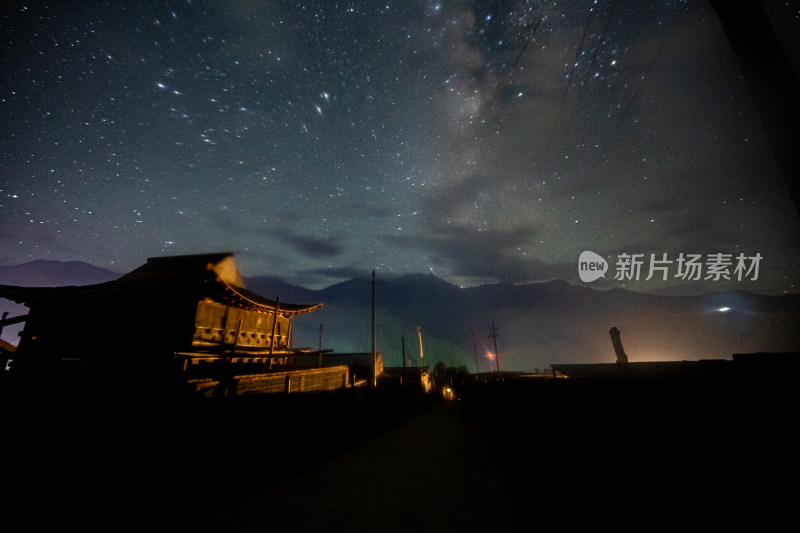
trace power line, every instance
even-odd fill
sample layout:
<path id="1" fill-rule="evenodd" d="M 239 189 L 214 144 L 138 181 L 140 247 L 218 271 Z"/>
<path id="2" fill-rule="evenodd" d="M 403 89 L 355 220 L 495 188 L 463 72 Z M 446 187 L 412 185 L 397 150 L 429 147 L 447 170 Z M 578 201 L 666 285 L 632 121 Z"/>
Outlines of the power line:
<path id="1" fill-rule="evenodd" d="M 633 101 L 637 96 L 646 79 L 648 78 L 659 57 L 664 49 L 679 21 L 688 8 L 688 4 L 686 4 L 673 21 L 669 28 L 665 37 L 660 44 L 658 49 L 649 64 L 645 72 L 641 77 L 633 92 L 623 108 L 619 116 L 620 121 L 626 114 L 628 110 L 631 106 Z"/>
<path id="2" fill-rule="evenodd" d="M 590 8 L 588 16 L 579 45 L 576 51 L 575 57 L 572 63 L 571 69 L 567 79 L 567 83 L 563 92 L 557 113 L 545 153 L 549 154 L 552 148 L 567 96 L 572 85 L 573 76 L 575 72 L 579 58 L 580 58 L 591 21 L 594 14 L 594 9 Z M 551 159 L 551 168 L 555 163 L 556 155 Z"/>

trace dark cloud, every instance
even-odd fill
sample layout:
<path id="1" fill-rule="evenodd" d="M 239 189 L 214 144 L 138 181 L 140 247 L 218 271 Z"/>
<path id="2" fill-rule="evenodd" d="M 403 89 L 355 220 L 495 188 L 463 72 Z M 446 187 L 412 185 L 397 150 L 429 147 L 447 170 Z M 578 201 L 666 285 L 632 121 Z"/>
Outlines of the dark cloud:
<path id="1" fill-rule="evenodd" d="M 317 268 L 300 271 L 295 275 L 285 277 L 285 280 L 307 288 L 319 289 L 323 289 L 339 283 L 348 281 L 354 279 L 369 279 L 371 272 L 356 266 L 337 266 L 339 267 L 321 268 Z M 364 296 L 368 295 L 368 287 L 365 282 Z M 385 274 L 381 272 L 376 275 L 381 276 Z"/>
<path id="2" fill-rule="evenodd" d="M 489 230 L 477 230 L 467 225 L 450 224 L 442 222 L 427 228 L 425 234 L 417 237 L 400 237 L 393 239 L 394 246 L 401 246 L 411 254 L 416 254 L 428 258 L 435 271 L 446 271 L 461 279 L 474 278 L 482 280 L 502 280 L 512 282 L 523 282 L 533 279 L 539 279 L 543 272 L 542 265 L 536 261 L 534 257 L 526 257 L 522 251 L 530 248 L 530 244 L 538 234 L 534 228 L 519 228 L 507 231 Z"/>
<path id="3" fill-rule="evenodd" d="M 295 234 L 289 229 L 280 229 L 273 232 L 283 243 L 287 244 L 306 257 L 317 258 L 335 258 L 343 254 L 343 248 L 337 240 L 321 238 Z"/>

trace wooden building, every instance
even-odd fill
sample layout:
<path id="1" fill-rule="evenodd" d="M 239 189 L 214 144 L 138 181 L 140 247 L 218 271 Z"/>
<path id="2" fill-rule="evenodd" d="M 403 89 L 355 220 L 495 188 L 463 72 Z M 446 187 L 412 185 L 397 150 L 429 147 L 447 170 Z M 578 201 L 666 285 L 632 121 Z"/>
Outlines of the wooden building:
<path id="1" fill-rule="evenodd" d="M 144 265 L 114 281 L 89 286 L 37 287 L 0 286 L 0 296 L 27 306 L 29 310 L 12 366 L 14 372 L 24 376 L 89 374 L 104 379 L 130 379 L 145 382 L 159 381 L 178 382 L 196 392 L 233 393 L 238 386 L 249 391 L 258 391 L 260 382 L 268 389 L 301 390 L 304 383 L 317 390 L 348 386 L 348 367 L 315 369 L 307 381 L 292 372 L 311 372 L 294 368 L 293 357 L 305 350 L 292 347 L 292 317 L 315 310 L 323 304 L 296 305 L 265 298 L 247 290 L 229 252 L 212 254 L 151 258 Z"/>

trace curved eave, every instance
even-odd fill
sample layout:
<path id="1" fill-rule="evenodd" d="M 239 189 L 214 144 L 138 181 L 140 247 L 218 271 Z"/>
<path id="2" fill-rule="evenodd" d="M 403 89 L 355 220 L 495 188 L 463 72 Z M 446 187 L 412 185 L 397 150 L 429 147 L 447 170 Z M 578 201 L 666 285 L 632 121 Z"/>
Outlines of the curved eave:
<path id="1" fill-rule="evenodd" d="M 23 287 L 4 285 L 0 285 L 0 297 L 29 306 L 40 302 L 108 300 L 133 294 L 145 294 L 152 295 L 163 291 L 167 288 L 166 284 L 143 284 L 133 285 L 124 281 L 113 280 L 105 283 L 89 285 L 45 287 Z"/>
<path id="2" fill-rule="evenodd" d="M 85 287 L 64 286 L 66 287 L 24 287 L 5 285 L 0 285 L 0 298 L 4 298 L 20 304 L 30 305 L 32 303 L 40 300 L 58 298 L 79 293 L 79 291 L 85 291 Z M 86 286 L 92 288 L 95 286 Z"/>
<path id="3" fill-rule="evenodd" d="M 243 288 L 233 286 L 221 280 L 217 280 L 224 285 L 224 297 L 227 303 L 234 306 L 244 308 L 263 313 L 274 313 L 277 305 L 278 314 L 287 317 L 307 313 L 322 307 L 323 303 L 313 304 L 286 304 L 282 302 L 276 302 L 262 297 Z"/>

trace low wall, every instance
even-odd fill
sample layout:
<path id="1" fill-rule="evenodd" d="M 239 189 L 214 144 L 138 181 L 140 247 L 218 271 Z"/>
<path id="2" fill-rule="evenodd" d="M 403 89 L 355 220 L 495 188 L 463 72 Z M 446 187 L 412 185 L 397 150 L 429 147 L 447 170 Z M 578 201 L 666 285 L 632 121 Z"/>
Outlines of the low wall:
<path id="1" fill-rule="evenodd" d="M 327 391 L 345 388 L 349 386 L 348 375 L 349 371 L 347 366 L 328 367 L 280 372 L 233 376 L 232 382 L 226 389 L 224 394 L 231 395 L 274 393 L 290 393 L 314 391 Z M 220 393 L 220 380 L 206 378 L 189 380 L 189 384 L 194 387 L 194 392 L 202 396 L 212 396 Z"/>

